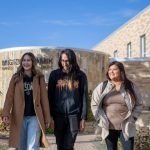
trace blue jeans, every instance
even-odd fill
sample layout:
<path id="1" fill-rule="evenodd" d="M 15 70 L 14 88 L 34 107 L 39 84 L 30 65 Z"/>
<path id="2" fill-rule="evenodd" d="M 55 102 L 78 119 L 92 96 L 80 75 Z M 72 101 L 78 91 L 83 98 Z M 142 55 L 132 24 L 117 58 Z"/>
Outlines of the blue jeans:
<path id="1" fill-rule="evenodd" d="M 107 149 L 110 150 L 117 150 L 117 146 L 118 138 L 120 139 L 123 149 L 124 150 L 133 150 L 134 148 L 134 137 L 129 138 L 126 142 L 123 135 L 123 134 L 121 130 L 109 130 L 109 134 L 105 141 L 106 141 Z"/>
<path id="2" fill-rule="evenodd" d="M 41 130 L 36 116 L 25 116 L 23 120 L 21 131 L 20 140 L 20 144 L 18 150 L 39 150 L 40 148 L 40 140 Z"/>

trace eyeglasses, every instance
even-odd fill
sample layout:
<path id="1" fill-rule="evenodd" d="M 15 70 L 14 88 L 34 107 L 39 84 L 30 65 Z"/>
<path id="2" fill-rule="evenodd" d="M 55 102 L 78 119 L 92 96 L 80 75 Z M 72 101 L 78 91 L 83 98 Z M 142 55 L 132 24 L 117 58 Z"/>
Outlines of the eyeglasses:
<path id="1" fill-rule="evenodd" d="M 69 60 L 63 60 L 62 58 L 61 62 L 65 63 L 69 63 Z"/>

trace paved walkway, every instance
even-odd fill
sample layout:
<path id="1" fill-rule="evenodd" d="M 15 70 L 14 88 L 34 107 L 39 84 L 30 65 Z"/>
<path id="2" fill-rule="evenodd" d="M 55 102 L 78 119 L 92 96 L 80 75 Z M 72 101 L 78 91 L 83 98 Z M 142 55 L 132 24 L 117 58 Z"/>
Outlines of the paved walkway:
<path id="1" fill-rule="evenodd" d="M 78 135 L 75 145 L 75 150 L 106 150 L 106 146 L 104 142 L 100 141 L 99 139 L 94 136 L 96 135 Z M 8 149 L 7 145 L 8 141 L 8 136 L 0 136 L 0 150 L 6 150 Z M 55 142 L 55 137 L 53 136 L 48 136 L 49 143 L 52 144 L 49 146 L 51 147 L 47 149 L 47 150 L 57 150 Z M 42 150 L 46 150 L 46 149 L 41 149 Z"/>
<path id="2" fill-rule="evenodd" d="M 75 145 L 75 150 L 106 150 L 106 146 L 104 142 L 100 141 L 99 139 L 94 136 L 96 135 L 78 135 Z M 56 150 L 55 138 L 51 136 L 49 137 L 48 137 L 50 144 L 51 142 L 50 150 Z"/>

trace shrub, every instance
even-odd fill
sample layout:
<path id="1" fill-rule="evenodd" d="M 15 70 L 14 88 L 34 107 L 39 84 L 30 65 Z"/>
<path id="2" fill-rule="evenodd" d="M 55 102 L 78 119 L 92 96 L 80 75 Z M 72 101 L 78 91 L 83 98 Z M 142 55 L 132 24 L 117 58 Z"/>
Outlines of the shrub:
<path id="1" fill-rule="evenodd" d="M 94 121 L 95 120 L 92 113 L 91 108 L 91 102 L 92 92 L 91 90 L 88 94 L 88 110 L 87 117 L 87 121 Z"/>
<path id="2" fill-rule="evenodd" d="M 45 132 L 47 134 L 53 134 L 54 133 L 54 129 L 48 128 L 47 128 Z"/>
<path id="3" fill-rule="evenodd" d="M 147 127 L 139 127 L 141 128 L 137 131 L 137 135 L 135 139 L 135 150 L 150 150 L 150 129 Z"/>
<path id="4" fill-rule="evenodd" d="M 7 125 L 2 122 L 2 109 L 0 109 L 0 132 L 8 132 L 9 130 L 9 125 Z"/>
<path id="5" fill-rule="evenodd" d="M 134 150 L 150 150 L 150 129 L 147 127 L 141 127 L 137 130 L 137 134 L 135 138 L 134 146 Z M 118 150 L 123 150 L 122 147 L 120 140 L 118 142 Z"/>

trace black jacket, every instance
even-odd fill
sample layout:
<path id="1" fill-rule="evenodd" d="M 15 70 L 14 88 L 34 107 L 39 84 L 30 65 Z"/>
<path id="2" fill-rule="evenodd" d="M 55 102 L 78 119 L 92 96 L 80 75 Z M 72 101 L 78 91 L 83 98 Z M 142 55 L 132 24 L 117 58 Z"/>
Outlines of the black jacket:
<path id="1" fill-rule="evenodd" d="M 25 104 L 24 116 L 35 116 L 35 113 L 33 101 L 33 93 L 32 88 L 33 76 L 31 77 L 26 76 L 23 78 L 24 84 L 24 90 Z"/>
<path id="2" fill-rule="evenodd" d="M 72 116 L 77 115 L 81 118 L 79 119 L 86 119 L 87 115 L 87 105 L 88 93 L 87 78 L 85 74 L 81 71 L 78 72 L 74 80 L 72 89 L 70 89 L 70 83 L 69 79 L 68 74 L 63 72 L 61 69 L 57 69 L 57 70 L 52 71 L 49 78 L 48 87 L 48 94 L 50 106 L 51 114 L 53 117 L 58 115 L 63 116 Z"/>

